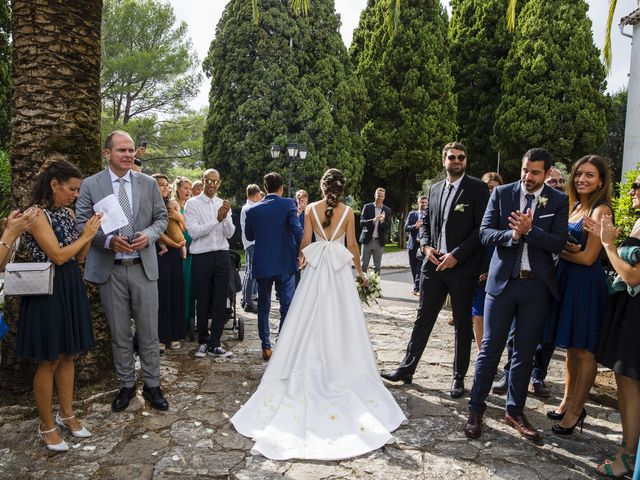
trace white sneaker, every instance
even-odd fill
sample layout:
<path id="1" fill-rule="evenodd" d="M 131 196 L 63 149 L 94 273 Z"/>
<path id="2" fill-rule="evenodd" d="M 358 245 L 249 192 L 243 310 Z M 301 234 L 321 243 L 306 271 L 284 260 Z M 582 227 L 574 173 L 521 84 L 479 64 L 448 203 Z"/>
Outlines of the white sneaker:
<path id="1" fill-rule="evenodd" d="M 232 356 L 234 354 L 230 351 L 226 351 L 224 348 L 220 347 L 216 347 L 207 351 L 208 355 L 220 358 L 224 358 Z"/>
<path id="2" fill-rule="evenodd" d="M 202 358 L 206 357 L 207 355 L 207 344 L 200 344 L 199 348 L 198 349 L 195 353 L 195 357 Z"/>

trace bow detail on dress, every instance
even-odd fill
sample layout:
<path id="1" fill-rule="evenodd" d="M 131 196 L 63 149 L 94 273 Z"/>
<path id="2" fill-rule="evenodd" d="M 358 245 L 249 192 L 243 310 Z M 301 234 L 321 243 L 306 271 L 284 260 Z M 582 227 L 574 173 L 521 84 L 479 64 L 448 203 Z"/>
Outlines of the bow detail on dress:
<path id="1" fill-rule="evenodd" d="M 351 262 L 353 257 L 350 251 L 342 244 L 336 241 L 326 241 L 320 240 L 310 244 L 302 250 L 308 264 L 316 269 L 324 257 L 330 262 L 335 272 L 350 262 Z"/>

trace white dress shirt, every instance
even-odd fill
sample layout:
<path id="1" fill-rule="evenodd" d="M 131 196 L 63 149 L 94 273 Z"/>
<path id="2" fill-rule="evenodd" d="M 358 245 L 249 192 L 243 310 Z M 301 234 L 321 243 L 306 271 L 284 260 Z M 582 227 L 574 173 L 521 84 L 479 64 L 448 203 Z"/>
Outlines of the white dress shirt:
<path id="1" fill-rule="evenodd" d="M 123 177 L 118 177 L 109 167 L 109 170 L 113 192 L 117 200 L 119 196 L 120 183 L 119 180 L 121 178 L 125 179 L 124 186 L 133 216 L 133 208 L 132 185 L 131 172 L 129 169 Z M 116 252 L 115 257 L 117 259 L 126 259 L 139 258 L 140 256 L 139 251 L 135 251 L 131 254 Z M 107 235 L 105 242 L 105 249 L 110 249 L 111 238 L 115 235 Z M 135 224 L 135 217 L 133 221 Z"/>
<path id="2" fill-rule="evenodd" d="M 461 182 L 464 177 L 464 174 L 453 182 L 449 182 L 449 180 L 445 180 L 445 184 L 443 187 L 441 202 L 446 199 L 446 203 L 443 208 L 441 203 L 437 206 L 442 210 L 441 220 L 442 222 L 440 236 L 440 243 L 438 246 L 438 250 L 442 253 L 448 253 L 448 247 L 446 243 L 446 227 L 449 214 L 452 203 L 456 197 Z M 453 188 L 447 198 L 447 194 L 451 185 Z"/>
<path id="3" fill-rule="evenodd" d="M 523 213 L 527 203 L 526 196 L 528 194 L 533 194 L 535 198 L 533 200 L 531 206 L 531 214 L 533 217 L 537 205 L 540 194 L 544 187 L 544 183 L 536 192 L 528 192 L 521 182 L 520 197 L 520 209 Z M 521 270 L 526 271 L 530 271 L 531 267 L 529 262 L 528 245 L 526 242 L 523 251 L 521 266 Z M 522 241 L 522 237 L 520 240 Z"/>
<path id="4" fill-rule="evenodd" d="M 372 235 L 372 239 L 377 239 L 379 236 L 378 230 L 379 224 L 380 222 L 376 220 L 375 222 L 374 220 L 374 229 Z M 375 216 L 376 217 L 380 215 L 383 212 L 382 205 L 379 207 L 374 204 Z"/>
<path id="5" fill-rule="evenodd" d="M 246 238 L 245 231 L 246 218 L 247 212 L 256 202 L 254 202 L 249 199 L 248 198 L 245 204 L 241 210 L 240 216 L 241 236 L 243 245 L 245 250 L 250 246 L 255 244 L 255 241 L 250 241 Z"/>
<path id="6" fill-rule="evenodd" d="M 232 221 L 231 210 L 229 210 L 222 222 L 218 222 L 217 217 L 218 211 L 223 204 L 223 200 L 217 197 L 210 198 L 203 193 L 199 195 L 191 198 L 186 203 L 184 209 L 184 215 L 187 228 L 192 240 L 189 250 L 191 254 L 198 254 L 229 249 L 229 244 L 227 239 L 231 238 L 235 231 L 235 227 Z"/>

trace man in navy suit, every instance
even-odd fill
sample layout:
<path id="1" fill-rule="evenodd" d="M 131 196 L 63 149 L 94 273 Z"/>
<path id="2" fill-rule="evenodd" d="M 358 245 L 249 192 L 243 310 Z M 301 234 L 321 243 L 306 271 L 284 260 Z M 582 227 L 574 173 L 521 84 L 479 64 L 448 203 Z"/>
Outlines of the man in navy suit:
<path id="1" fill-rule="evenodd" d="M 261 340 L 264 360 L 270 360 L 272 349 L 270 341 L 269 314 L 271 302 L 271 291 L 274 284 L 280 300 L 280 329 L 287 314 L 295 289 L 295 274 L 298 270 L 297 259 L 303 231 L 298 218 L 296 204 L 292 199 L 282 198 L 284 181 L 280 174 L 273 172 L 264 176 L 264 187 L 267 193 L 263 200 L 247 211 L 245 230 L 246 238 L 250 241 L 255 240 L 255 246 L 252 273 L 258 284 L 258 322 L 259 336 Z"/>
<path id="2" fill-rule="evenodd" d="M 453 378 L 450 392 L 451 398 L 458 398 L 464 394 L 464 379 L 470 363 L 470 353 L 473 333 L 471 320 L 472 302 L 479 275 L 486 271 L 486 256 L 479 239 L 479 230 L 489 196 L 487 184 L 466 174 L 467 158 L 466 147 L 458 142 L 451 142 L 444 146 L 442 153 L 442 163 L 447 175 L 446 179 L 436 183 L 430 187 L 427 212 L 419 234 L 421 250 L 425 257 L 423 262 L 419 306 L 410 341 L 407 346 L 406 355 L 396 370 L 380 375 L 387 380 L 411 383 L 418 363 L 427 345 L 431 332 L 448 294 L 451 299 L 455 330 L 455 349 L 453 365 Z"/>
<path id="3" fill-rule="evenodd" d="M 419 280 L 421 261 L 416 256 L 420 246 L 420 243 L 417 237 L 424 220 L 428 203 L 427 197 L 421 193 L 418 197 L 418 210 L 412 211 L 408 214 L 405 226 L 405 230 L 408 234 L 407 246 L 410 266 L 414 285 L 413 291 L 414 295 L 419 295 Z"/>
<path id="4" fill-rule="evenodd" d="M 375 202 L 366 204 L 363 208 L 361 215 L 360 223 L 362 228 L 359 240 L 362 245 L 362 257 L 361 262 L 363 272 L 368 269 L 370 259 L 373 257 L 374 271 L 380 273 L 382 255 L 384 250 L 386 234 L 390 227 L 391 215 L 391 209 L 383 204 L 386 192 L 384 188 L 378 187 L 375 192 Z"/>
<path id="5" fill-rule="evenodd" d="M 543 183 L 553 162 L 550 153 L 540 148 L 534 148 L 526 152 L 522 160 L 521 181 L 494 188 L 479 231 L 482 244 L 496 246 L 490 264 L 487 283 L 484 316 L 484 335 L 481 349 L 477 359 L 473 386 L 469 403 L 469 417 L 464 431 L 468 438 L 479 438 L 482 430 L 482 417 L 486 407 L 485 400 L 490 390 L 511 326 L 514 321 L 514 341 L 507 395 L 505 421 L 527 439 L 538 443 L 542 436 L 527 420 L 523 412 L 537 343 L 541 336 L 552 296 L 558 299 L 558 291 L 553 254 L 558 254 L 564 246 L 568 235 L 568 197 Z"/>

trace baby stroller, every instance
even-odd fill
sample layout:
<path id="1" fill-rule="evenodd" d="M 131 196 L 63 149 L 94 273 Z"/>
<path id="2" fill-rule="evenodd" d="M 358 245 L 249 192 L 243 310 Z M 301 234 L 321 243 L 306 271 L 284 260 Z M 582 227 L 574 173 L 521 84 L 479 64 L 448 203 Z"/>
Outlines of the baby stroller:
<path id="1" fill-rule="evenodd" d="M 227 315 L 227 320 L 233 318 L 233 323 L 230 329 L 233 332 L 237 334 L 238 340 L 243 341 L 244 337 L 244 319 L 237 317 L 236 304 L 236 294 L 242 290 L 242 283 L 239 272 L 241 267 L 241 258 L 239 254 L 233 250 L 229 250 L 230 264 L 230 274 L 228 290 Z"/>

